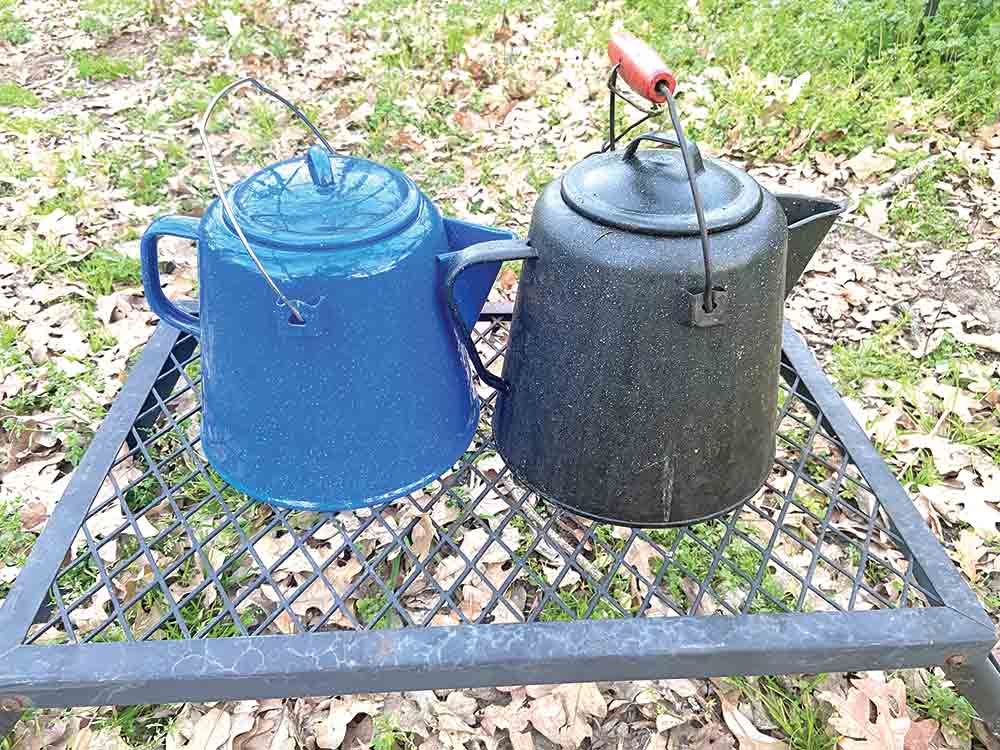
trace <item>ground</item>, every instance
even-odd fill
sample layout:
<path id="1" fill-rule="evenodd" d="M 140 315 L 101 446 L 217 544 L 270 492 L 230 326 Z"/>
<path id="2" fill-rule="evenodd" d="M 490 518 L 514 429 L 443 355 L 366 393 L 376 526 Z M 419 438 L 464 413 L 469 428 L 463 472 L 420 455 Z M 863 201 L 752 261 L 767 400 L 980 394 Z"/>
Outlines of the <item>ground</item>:
<path id="1" fill-rule="evenodd" d="M 765 186 L 847 198 L 851 206 L 789 299 L 786 315 L 809 342 L 919 508 L 995 618 L 1000 614 L 1000 410 L 1000 128 L 997 105 L 1000 9 L 989 1 L 944 0 L 937 17 L 925 20 L 919 0 L 778 0 L 650 0 L 448 3 L 437 0 L 178 0 L 0 1 L 0 415 L 5 449 L 0 475 L 0 597 L 5 595 L 153 324 L 138 276 L 137 237 L 158 213 L 200 213 L 213 196 L 194 125 L 212 94 L 240 74 L 254 74 L 304 107 L 336 148 L 402 167 L 447 213 L 525 233 L 538 189 L 600 144 L 607 117 L 605 42 L 611 28 L 625 28 L 653 42 L 678 74 L 680 111 L 703 152 L 743 163 Z M 482 746 L 707 747 L 857 747 L 872 717 L 903 719 L 906 748 L 993 746 L 940 673 L 916 672 L 703 682 L 675 681 L 224 704 L 28 712 L 5 747 L 354 747 L 357 742 L 379 748 Z M 252 168 L 302 151 L 309 136 L 268 101 L 251 95 L 234 98 L 212 127 L 213 147 L 229 183 Z M 162 245 L 167 296 L 189 296 L 197 283 L 194 252 L 181 242 Z M 503 272 L 496 296 L 515 295 L 518 267 Z M 356 603 L 362 622 L 371 601 Z"/>

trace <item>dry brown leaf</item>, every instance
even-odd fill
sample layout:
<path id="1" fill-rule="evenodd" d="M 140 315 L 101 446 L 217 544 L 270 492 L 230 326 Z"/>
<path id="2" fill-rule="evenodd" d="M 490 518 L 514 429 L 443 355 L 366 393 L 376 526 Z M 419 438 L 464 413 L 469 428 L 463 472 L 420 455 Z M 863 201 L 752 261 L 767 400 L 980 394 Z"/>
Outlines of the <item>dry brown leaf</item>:
<path id="1" fill-rule="evenodd" d="M 232 717 L 230 713 L 219 708 L 212 708 L 198 720 L 194 728 L 194 732 L 188 745 L 193 749 L 204 750 L 219 750 L 231 743 L 231 735 Z"/>
<path id="2" fill-rule="evenodd" d="M 351 696 L 332 698 L 327 716 L 318 726 L 315 738 L 317 746 L 325 750 L 334 750 L 340 747 L 346 735 L 348 725 L 360 714 L 372 716 L 378 715 L 382 705 L 371 701 L 357 699 Z"/>
<path id="3" fill-rule="evenodd" d="M 985 553 L 986 549 L 978 535 L 968 529 L 962 529 L 955 547 L 961 569 L 971 582 L 975 582 L 979 579 L 978 562 Z"/>
<path id="4" fill-rule="evenodd" d="M 1000 511 L 990 503 L 1000 502 L 1000 493 L 995 485 L 980 486 L 976 481 L 976 475 L 968 469 L 962 469 L 953 484 L 942 484 L 929 487 L 925 486 L 918 487 L 920 494 L 927 498 L 942 515 L 957 519 L 969 525 L 985 538 L 998 533 L 997 525 L 1000 521 Z"/>
<path id="5" fill-rule="evenodd" d="M 904 750 L 929 750 L 934 747 L 932 741 L 939 729 L 939 722 L 929 719 L 918 721 L 913 721 L 904 739 Z"/>
<path id="6" fill-rule="evenodd" d="M 839 746 L 845 750 L 925 750 L 938 728 L 936 722 L 925 721 L 913 722 L 908 715 L 906 701 L 906 686 L 898 677 L 886 682 L 879 672 L 869 676 L 853 680 L 846 695 L 829 691 L 819 692 L 816 697 L 829 703 L 835 708 L 830 720 L 830 726 L 843 735 Z"/>
<path id="7" fill-rule="evenodd" d="M 871 147 L 867 147 L 858 154 L 845 162 L 846 166 L 853 172 L 858 179 L 863 181 L 872 176 L 889 171 L 895 166 L 896 162 L 892 157 L 882 154 L 876 154 Z"/>
<path id="8" fill-rule="evenodd" d="M 934 377 L 924 378 L 917 387 L 919 392 L 933 394 L 941 399 L 945 410 L 955 414 L 963 421 L 968 423 L 973 421 L 972 412 L 983 408 L 980 399 L 970 396 L 962 389 L 938 382 Z"/>
<path id="9" fill-rule="evenodd" d="M 972 465 L 978 452 L 974 448 L 953 442 L 939 435 L 929 435 L 914 433 L 907 433 L 899 437 L 896 446 L 897 450 L 904 451 L 919 449 L 930 450 L 934 460 L 934 466 L 944 476 L 956 473 L 962 469 Z"/>
<path id="10" fill-rule="evenodd" d="M 39 501 L 30 501 L 21 508 L 20 515 L 21 527 L 23 531 L 31 533 L 37 533 L 41 531 L 47 522 L 49 515 L 49 509 L 46 504 Z"/>
<path id="11" fill-rule="evenodd" d="M 995 353 L 1000 353 L 1000 334 L 984 334 L 968 333 L 963 330 L 960 325 L 952 329 L 952 331 L 956 338 L 963 343 L 970 344 Z"/>
<path id="12" fill-rule="evenodd" d="M 881 445 L 890 445 L 896 442 L 896 430 L 897 424 L 903 416 L 903 410 L 900 404 L 895 404 L 884 414 L 875 419 L 871 426 L 870 431 L 874 439 Z"/>
<path id="13" fill-rule="evenodd" d="M 433 542 L 436 533 L 433 523 L 429 514 L 423 513 L 413 529 L 411 535 L 410 548 L 417 557 L 422 560 L 429 552 Z"/>
<path id="14" fill-rule="evenodd" d="M 262 564 L 270 569 L 274 567 L 279 559 L 295 547 L 295 539 L 289 534 L 278 536 L 269 533 L 254 544 L 254 550 L 260 558 Z M 305 574 L 310 574 L 314 572 L 314 568 L 302 550 L 298 549 L 281 562 L 277 569 L 279 573 L 286 574 L 296 573 Z"/>
<path id="15" fill-rule="evenodd" d="M 648 581 L 652 582 L 655 579 L 652 571 L 653 558 L 661 558 L 663 553 L 644 540 L 637 536 L 633 538 L 632 542 L 625 557 L 625 562 L 635 567 L 636 571 Z"/>
<path id="16" fill-rule="evenodd" d="M 817 170 L 823 174 L 828 175 L 833 174 L 837 169 L 837 156 L 824 151 L 820 151 L 813 154 L 813 158 L 816 164 Z"/>
<path id="17" fill-rule="evenodd" d="M 866 204 L 864 208 L 864 212 L 872 232 L 878 233 L 884 225 L 888 224 L 889 216 L 889 203 L 885 200 L 875 199 Z"/>
<path id="18" fill-rule="evenodd" d="M 566 715 L 562 700 L 557 695 L 549 694 L 533 700 L 527 713 L 527 718 L 535 729 L 552 742 L 561 744 L 563 729 L 566 725 Z"/>
<path id="19" fill-rule="evenodd" d="M 748 717 L 739 710 L 738 703 L 734 695 L 720 691 L 718 692 L 724 721 L 738 741 L 740 750 L 788 750 L 788 745 L 783 741 L 765 734 L 758 729 Z"/>
<path id="20" fill-rule="evenodd" d="M 528 717 L 525 709 L 526 691 L 523 686 L 510 689 L 511 699 L 509 704 L 505 706 L 494 704 L 489 705 L 485 708 L 480 722 L 485 731 L 491 736 L 499 729 L 507 730 L 514 750 L 534 750 L 535 746 L 531 731 L 528 727 Z"/>
<path id="21" fill-rule="evenodd" d="M 510 554 L 506 549 L 516 550 L 520 540 L 520 533 L 514 525 L 508 524 L 500 535 L 507 549 L 496 541 L 490 542 L 488 547 L 489 534 L 486 530 L 479 528 L 466 531 L 459 549 L 471 560 L 486 546 L 486 552 L 476 561 L 482 564 L 503 563 L 510 559 Z"/>

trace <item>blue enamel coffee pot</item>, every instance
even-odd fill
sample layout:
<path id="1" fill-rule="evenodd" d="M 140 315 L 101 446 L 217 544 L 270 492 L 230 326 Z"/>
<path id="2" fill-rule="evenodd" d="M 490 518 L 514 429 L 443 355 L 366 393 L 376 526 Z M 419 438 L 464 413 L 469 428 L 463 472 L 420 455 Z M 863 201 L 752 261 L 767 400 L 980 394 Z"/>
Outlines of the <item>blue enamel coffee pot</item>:
<path id="1" fill-rule="evenodd" d="M 199 129 L 207 151 L 206 124 L 215 105 L 231 89 L 249 83 L 290 107 L 324 145 L 310 147 L 308 154 L 270 165 L 224 192 L 209 153 L 208 164 L 219 195 L 200 219 L 172 215 L 154 220 L 141 239 L 142 276 L 148 302 L 162 320 L 200 339 L 204 408 L 201 440 L 206 458 L 228 483 L 249 495 L 285 507 L 314 510 L 341 510 L 387 502 L 420 488 L 448 470 L 469 445 L 478 425 L 479 405 L 458 330 L 473 326 L 492 286 L 504 253 L 467 271 L 444 292 L 444 274 L 450 255 L 476 243 L 512 238 L 508 232 L 441 217 L 438 210 L 407 176 L 392 168 L 364 159 L 336 154 L 298 108 L 252 79 L 243 79 L 222 90 L 209 107 Z M 165 297 L 158 274 L 157 241 L 165 234 L 197 241 L 199 265 L 199 313 L 190 315 Z"/>

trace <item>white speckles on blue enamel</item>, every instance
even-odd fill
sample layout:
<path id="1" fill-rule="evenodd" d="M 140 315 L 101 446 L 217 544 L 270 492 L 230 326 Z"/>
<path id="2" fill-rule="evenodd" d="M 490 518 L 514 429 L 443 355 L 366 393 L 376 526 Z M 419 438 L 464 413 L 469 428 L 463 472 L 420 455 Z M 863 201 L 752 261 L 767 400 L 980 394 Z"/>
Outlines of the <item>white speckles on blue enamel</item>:
<path id="1" fill-rule="evenodd" d="M 207 211 L 199 234 L 200 310 L 204 403 L 203 447 L 207 458 L 228 483 L 254 497 L 296 509 L 337 510 L 384 503 L 422 486 L 446 471 L 469 446 L 479 419 L 479 403 L 471 383 L 469 368 L 443 301 L 436 256 L 480 241 L 509 238 L 509 233 L 443 219 L 424 197 L 413 222 L 393 235 L 342 248 L 277 248 L 262 244 L 254 248 L 289 297 L 299 302 L 306 321 L 304 326 L 290 325 L 288 311 L 275 303 L 272 293 L 220 216 L 217 202 Z M 456 289 L 465 318 L 475 320 L 501 264 L 481 266 Z"/>

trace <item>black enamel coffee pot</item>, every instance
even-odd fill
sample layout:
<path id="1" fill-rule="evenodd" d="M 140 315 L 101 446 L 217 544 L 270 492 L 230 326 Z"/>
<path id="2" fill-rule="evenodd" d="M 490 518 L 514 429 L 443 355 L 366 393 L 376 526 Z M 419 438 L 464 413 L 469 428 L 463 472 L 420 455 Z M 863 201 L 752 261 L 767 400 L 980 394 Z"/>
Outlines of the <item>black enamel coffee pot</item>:
<path id="1" fill-rule="evenodd" d="M 703 159 L 696 146 L 685 140 L 672 99 L 674 80 L 650 47 L 625 34 L 611 38 L 613 102 L 617 74 L 648 99 L 668 102 L 675 133 L 642 135 L 616 151 L 613 131 L 602 152 L 587 157 L 547 186 L 535 205 L 528 240 L 485 243 L 458 254 L 444 270 L 451 290 L 465 267 L 498 260 L 525 258 L 501 379 L 486 370 L 469 335 L 464 342 L 481 378 L 499 391 L 493 424 L 498 449 L 517 479 L 544 498 L 586 517 L 633 526 L 668 526 L 692 523 L 724 513 L 757 493 L 773 463 L 784 298 L 845 206 L 834 201 L 769 193 L 743 170 L 721 160 Z M 673 145 L 674 149 L 638 148 L 645 143 Z"/>

